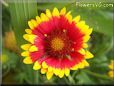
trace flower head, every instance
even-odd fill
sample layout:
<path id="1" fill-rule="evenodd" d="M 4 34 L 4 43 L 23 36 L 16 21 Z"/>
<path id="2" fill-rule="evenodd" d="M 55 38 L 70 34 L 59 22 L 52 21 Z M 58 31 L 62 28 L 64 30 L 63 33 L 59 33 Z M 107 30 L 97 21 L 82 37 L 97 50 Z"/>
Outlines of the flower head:
<path id="1" fill-rule="evenodd" d="M 109 77 L 114 78 L 114 61 L 113 59 L 109 65 L 109 67 L 110 71 L 108 73 Z"/>
<path id="2" fill-rule="evenodd" d="M 41 69 L 41 73 L 44 74 L 46 73 L 47 79 L 50 79 L 53 75 L 53 74 L 60 77 L 61 79 L 64 75 L 68 76 L 70 72 L 70 70 L 76 70 L 79 68 L 83 68 L 89 65 L 86 59 L 92 58 L 94 56 L 87 50 L 84 49 L 88 47 L 87 41 L 90 39 L 90 35 L 92 32 L 92 28 L 89 28 L 89 26 L 85 24 L 85 21 L 81 21 L 79 16 L 74 17 L 76 18 L 72 18 L 71 12 L 66 13 L 66 8 L 61 9 L 60 13 L 57 8 L 54 8 L 52 12 L 52 14 L 49 9 L 46 9 L 46 14 L 42 13 L 41 14 L 40 16 L 36 16 L 36 20 L 32 19 L 33 20 L 28 21 L 28 26 L 29 24 L 30 29 L 25 29 L 26 33 L 28 33 L 23 36 L 26 41 L 31 42 L 23 45 L 20 47 L 26 51 L 22 52 L 22 56 L 25 56 L 25 59 L 22 61 L 27 64 L 31 64 L 34 63 L 33 69 L 36 70 Z"/>
<path id="3" fill-rule="evenodd" d="M 7 55 L 6 54 L 2 54 L 0 57 L 3 58 L 1 60 L 2 64 L 5 64 L 9 59 Z"/>
<path id="4" fill-rule="evenodd" d="M 10 32 L 5 32 L 5 35 L 3 41 L 4 47 L 10 50 L 17 52 L 18 50 L 18 49 L 16 41 L 15 35 L 13 31 L 8 31 Z"/>

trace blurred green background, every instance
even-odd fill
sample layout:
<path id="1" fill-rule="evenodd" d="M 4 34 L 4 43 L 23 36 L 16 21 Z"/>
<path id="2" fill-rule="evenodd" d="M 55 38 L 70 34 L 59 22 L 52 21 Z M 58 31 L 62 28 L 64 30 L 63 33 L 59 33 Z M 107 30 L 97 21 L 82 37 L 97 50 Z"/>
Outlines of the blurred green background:
<path id="1" fill-rule="evenodd" d="M 3 69 L 2 74 L 3 74 L 2 79 L 2 84 L 69 84 L 113 84 L 114 80 L 114 79 L 110 78 L 107 74 L 109 70 L 108 66 L 113 58 L 113 54 L 114 50 L 113 45 L 113 23 L 114 19 L 113 17 L 114 7 L 84 7 L 76 6 L 76 2 L 68 3 L 47 3 L 49 2 L 43 3 L 33 2 L 29 2 L 29 0 L 21 0 L 21 2 L 8 2 L 8 0 L 6 0 L 2 2 L 2 71 Z M 20 50 L 20 45 L 27 42 L 22 38 L 22 37 L 25 32 L 24 29 L 28 28 L 27 21 L 31 19 L 31 18 L 35 18 L 36 15 L 40 15 L 41 12 L 45 12 L 45 11 L 48 7 L 51 11 L 54 7 L 56 7 L 60 10 L 62 8 L 66 6 L 67 10 L 71 10 L 72 12 L 73 17 L 80 15 L 82 20 L 85 20 L 88 25 L 93 28 L 93 32 L 91 36 L 91 40 L 89 42 L 89 50 L 94 54 L 94 58 L 93 58 L 87 61 L 90 63 L 90 67 L 75 71 L 71 71 L 71 73 L 69 77 L 65 77 L 61 79 L 55 76 L 50 80 L 47 80 L 45 75 L 41 75 L 39 71 L 35 71 L 32 69 L 32 65 L 27 65 L 23 64 L 22 59 L 23 61 L 23 57 L 20 56 L 21 48 Z"/>

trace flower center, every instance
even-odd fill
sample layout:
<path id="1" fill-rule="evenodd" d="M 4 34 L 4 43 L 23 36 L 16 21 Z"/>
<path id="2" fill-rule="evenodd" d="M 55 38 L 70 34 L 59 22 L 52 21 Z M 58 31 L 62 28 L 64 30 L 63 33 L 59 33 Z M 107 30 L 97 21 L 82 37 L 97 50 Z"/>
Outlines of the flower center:
<path id="1" fill-rule="evenodd" d="M 61 39 L 57 37 L 54 37 L 56 38 L 52 39 L 51 43 L 51 47 L 55 50 L 53 51 L 58 51 L 63 49 L 64 45 L 64 41 Z"/>
<path id="2" fill-rule="evenodd" d="M 67 54 L 68 55 L 72 52 L 71 48 L 72 42 L 67 35 L 67 31 L 58 29 L 57 29 L 55 30 L 54 30 L 46 35 L 45 37 L 45 41 L 44 46 L 45 44 L 45 50 L 46 54 L 52 57 L 64 58 L 63 57 L 65 58 Z"/>

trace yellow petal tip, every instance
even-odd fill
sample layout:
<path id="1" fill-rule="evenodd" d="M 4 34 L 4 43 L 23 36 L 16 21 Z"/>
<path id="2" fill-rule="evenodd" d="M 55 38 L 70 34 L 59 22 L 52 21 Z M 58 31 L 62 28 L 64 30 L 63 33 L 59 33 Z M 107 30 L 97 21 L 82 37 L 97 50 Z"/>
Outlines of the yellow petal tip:
<path id="1" fill-rule="evenodd" d="M 42 67 L 44 68 L 48 68 L 48 66 L 45 61 L 42 63 Z"/>
<path id="2" fill-rule="evenodd" d="M 41 66 L 38 62 L 37 60 L 34 64 L 33 69 L 36 70 L 40 69 L 41 67 Z"/>
<path id="3" fill-rule="evenodd" d="M 30 47 L 29 50 L 31 52 L 39 51 L 38 50 L 38 48 L 34 45 Z"/>
<path id="4" fill-rule="evenodd" d="M 53 72 L 47 72 L 47 74 L 46 75 L 48 80 L 50 80 L 52 77 L 53 76 Z"/>
<path id="5" fill-rule="evenodd" d="M 91 52 L 87 51 L 86 52 L 86 53 L 84 57 L 87 59 L 93 58 L 94 56 Z"/>
<path id="6" fill-rule="evenodd" d="M 24 58 L 23 63 L 28 64 L 32 64 L 33 63 L 30 57 L 25 57 L 25 60 Z"/>
<path id="7" fill-rule="evenodd" d="M 55 16 L 59 16 L 59 12 L 57 8 L 55 7 L 53 10 L 52 15 Z"/>

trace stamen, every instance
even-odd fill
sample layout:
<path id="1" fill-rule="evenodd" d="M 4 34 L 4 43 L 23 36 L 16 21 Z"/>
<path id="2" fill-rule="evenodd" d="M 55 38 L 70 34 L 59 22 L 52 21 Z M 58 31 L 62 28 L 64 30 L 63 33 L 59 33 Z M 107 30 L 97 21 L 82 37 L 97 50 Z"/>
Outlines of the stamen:
<path id="1" fill-rule="evenodd" d="M 56 51 L 62 50 L 64 46 L 64 41 L 62 39 L 57 37 L 57 38 L 52 39 L 51 43 L 51 47 Z"/>
<path id="2" fill-rule="evenodd" d="M 47 37 L 47 34 L 44 34 L 45 37 Z"/>
<path id="3" fill-rule="evenodd" d="M 76 42 L 73 43 L 76 44 Z"/>
<path id="4" fill-rule="evenodd" d="M 66 56 L 69 60 L 73 60 L 72 59 L 70 55 L 66 55 Z"/>
<path id="5" fill-rule="evenodd" d="M 74 51 L 74 48 L 70 49 L 73 51 Z"/>
<path id="6" fill-rule="evenodd" d="M 66 31 L 64 28 L 63 30 L 64 34 Z"/>

